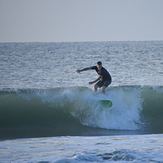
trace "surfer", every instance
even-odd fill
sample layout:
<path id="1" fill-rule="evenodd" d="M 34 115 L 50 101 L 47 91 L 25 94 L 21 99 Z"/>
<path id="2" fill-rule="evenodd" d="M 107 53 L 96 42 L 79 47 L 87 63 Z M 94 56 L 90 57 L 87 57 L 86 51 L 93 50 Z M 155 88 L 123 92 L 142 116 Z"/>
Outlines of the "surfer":
<path id="1" fill-rule="evenodd" d="M 102 62 L 100 61 L 98 61 L 96 66 L 89 67 L 82 69 L 77 69 L 76 72 L 81 73 L 79 72 L 90 70 L 95 70 L 98 74 L 99 75 L 98 78 L 93 81 L 92 81 L 87 84 L 91 84 L 96 83 L 94 86 L 94 91 L 97 91 L 97 89 L 102 87 L 102 93 L 105 93 L 106 86 L 107 87 L 111 84 L 112 80 L 111 76 L 107 70 L 103 67 L 102 66 Z"/>

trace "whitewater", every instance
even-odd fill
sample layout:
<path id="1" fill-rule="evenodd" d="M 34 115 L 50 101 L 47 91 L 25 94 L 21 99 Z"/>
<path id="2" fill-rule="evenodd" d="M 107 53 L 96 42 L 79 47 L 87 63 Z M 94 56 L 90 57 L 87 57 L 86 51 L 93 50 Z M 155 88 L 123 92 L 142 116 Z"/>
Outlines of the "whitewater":
<path id="1" fill-rule="evenodd" d="M 163 118 L 163 59 L 163 41 L 128 41 L 124 42 L 81 42 L 47 43 L 0 43 L 0 63 L 1 67 L 0 72 L 1 77 L 0 86 L 0 162 L 95 162 L 163 162 L 163 156 L 161 152 L 163 149 Z M 96 65 L 96 61 L 102 61 L 104 66 L 110 73 L 113 80 L 110 86 L 106 89 L 106 93 L 102 95 L 101 90 L 93 93 L 93 85 L 88 85 L 88 82 L 97 78 L 97 73 L 92 70 L 76 74 L 75 70 Z M 100 105 L 99 101 L 103 99 L 111 100 L 114 105 L 110 108 Z"/>

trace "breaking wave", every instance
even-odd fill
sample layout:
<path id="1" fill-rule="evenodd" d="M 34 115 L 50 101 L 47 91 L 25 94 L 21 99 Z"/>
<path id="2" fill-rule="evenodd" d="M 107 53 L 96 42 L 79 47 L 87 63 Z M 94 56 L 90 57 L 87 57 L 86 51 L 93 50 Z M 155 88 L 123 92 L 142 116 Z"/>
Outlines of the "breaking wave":
<path id="1" fill-rule="evenodd" d="M 108 88 L 105 94 L 101 94 L 100 92 L 93 92 L 90 88 L 84 87 L 57 88 L 47 89 L 4 89 L 0 91 L 0 126 L 1 134 L 4 130 L 8 134 L 12 134 L 15 130 L 24 132 L 29 135 L 33 132 L 42 133 L 42 128 L 46 129 L 47 134 L 52 133 L 55 135 L 64 135 L 68 130 L 70 135 L 77 131 L 82 131 L 86 128 L 94 128 L 112 130 L 148 130 L 154 132 L 161 133 L 163 130 L 162 124 L 163 124 L 162 116 L 163 112 L 162 105 L 163 107 L 163 86 L 157 86 L 153 87 L 149 86 L 117 86 Z M 107 108 L 99 104 L 99 100 L 103 99 L 108 99 L 112 101 L 113 105 L 111 108 Z"/>

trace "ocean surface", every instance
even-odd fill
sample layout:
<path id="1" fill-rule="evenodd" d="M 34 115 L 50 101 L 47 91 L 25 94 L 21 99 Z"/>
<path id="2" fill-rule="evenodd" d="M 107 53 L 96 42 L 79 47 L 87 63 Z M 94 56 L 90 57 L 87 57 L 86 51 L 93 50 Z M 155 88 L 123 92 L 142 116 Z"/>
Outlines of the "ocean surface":
<path id="1" fill-rule="evenodd" d="M 163 162 L 163 61 L 163 41 L 124 41 L 120 42 L 74 42 L 52 43 L 0 43 L 0 162 L 4 163 L 13 162 L 20 162 L 27 163 L 31 162 L 42 163 L 49 163 L 54 162 L 58 163 L 97 162 L 110 162 L 159 163 Z M 92 70 L 77 73 L 75 69 L 79 69 L 96 65 L 96 61 L 102 61 L 103 65 L 110 73 L 112 77 L 112 84 L 106 89 L 106 93 L 102 94 L 100 88 L 97 92 L 93 92 L 93 85 L 88 85 L 88 82 L 95 80 L 98 76 L 96 72 Z M 111 100 L 113 104 L 110 108 L 103 106 L 98 102 L 103 99 Z"/>

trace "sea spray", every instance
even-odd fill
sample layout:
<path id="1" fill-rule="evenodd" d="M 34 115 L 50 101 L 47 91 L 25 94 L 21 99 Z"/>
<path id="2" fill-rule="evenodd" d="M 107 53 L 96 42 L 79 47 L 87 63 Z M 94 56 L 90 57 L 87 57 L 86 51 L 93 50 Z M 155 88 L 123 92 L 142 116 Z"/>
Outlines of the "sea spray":
<path id="1" fill-rule="evenodd" d="M 128 87 L 114 88 L 114 87 L 110 89 L 109 88 L 105 95 L 104 94 L 96 93 L 86 93 L 80 99 L 80 103 L 78 103 L 78 108 L 73 108 L 72 114 L 73 116 L 78 118 L 83 125 L 102 128 L 110 129 L 125 130 L 135 130 L 140 129 L 141 125 L 140 117 L 140 113 L 142 109 L 141 105 L 142 101 L 140 97 L 141 91 L 141 90 L 137 88 Z M 113 106 L 111 108 L 102 106 L 98 102 L 102 99 L 108 99 L 112 101 L 113 102 Z"/>

